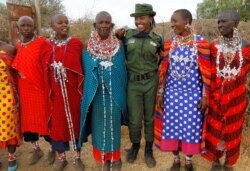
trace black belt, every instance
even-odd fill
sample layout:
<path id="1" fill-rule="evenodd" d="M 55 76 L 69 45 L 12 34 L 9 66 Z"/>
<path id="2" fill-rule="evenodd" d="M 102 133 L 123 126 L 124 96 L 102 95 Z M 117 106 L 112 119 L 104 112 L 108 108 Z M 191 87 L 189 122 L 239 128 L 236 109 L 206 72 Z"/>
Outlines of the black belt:
<path id="1" fill-rule="evenodd" d="M 155 75 L 156 75 L 157 71 L 153 71 L 143 74 L 129 74 L 129 80 L 136 81 L 138 81 L 147 80 L 151 78 Z"/>

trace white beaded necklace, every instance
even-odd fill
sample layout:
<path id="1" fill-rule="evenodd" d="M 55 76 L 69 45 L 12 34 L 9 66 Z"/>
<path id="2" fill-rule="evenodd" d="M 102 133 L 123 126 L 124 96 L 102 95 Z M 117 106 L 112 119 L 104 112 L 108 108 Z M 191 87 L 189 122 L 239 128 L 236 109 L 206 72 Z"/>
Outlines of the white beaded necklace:
<path id="1" fill-rule="evenodd" d="M 105 154 L 106 138 L 106 133 L 107 123 L 108 119 L 110 119 L 110 123 L 111 137 L 111 149 L 112 153 L 111 160 L 111 171 L 112 169 L 113 158 L 114 144 L 114 138 L 113 131 L 114 133 L 113 124 L 113 112 L 112 91 L 112 83 L 111 79 L 112 75 L 111 66 L 107 68 L 100 63 L 101 67 L 101 71 L 100 75 L 101 79 L 102 93 L 103 102 L 104 110 L 104 119 L 103 136 L 103 147 L 101 155 L 102 159 L 102 170 L 104 169 L 105 159 Z M 104 74 L 104 69 L 108 69 L 110 79 L 109 82 L 109 91 L 110 109 L 110 118 L 107 118 L 107 111 L 105 95 L 105 88 L 104 77 L 103 72 Z"/>
<path id="2" fill-rule="evenodd" d="M 240 37 L 237 29 L 234 29 L 234 31 L 233 38 L 229 39 L 227 39 L 222 36 L 220 36 L 219 43 L 217 46 L 218 50 L 217 52 L 216 63 L 217 76 L 224 78 L 226 80 L 235 80 L 238 75 L 240 74 L 243 63 L 242 48 L 241 50 L 242 45 L 242 41 L 241 37 Z M 237 69 L 235 66 L 231 68 L 231 66 L 232 62 L 236 59 L 235 57 L 238 52 L 239 56 L 239 66 Z M 220 63 L 221 65 L 221 60 L 224 60 L 224 65 L 221 70 Z"/>
<path id="3" fill-rule="evenodd" d="M 183 81 L 190 76 L 190 73 L 194 63 L 197 64 L 197 57 L 198 59 L 197 50 L 196 35 L 194 34 L 192 34 L 193 38 L 193 40 L 191 40 L 191 36 L 185 39 L 183 37 L 181 40 L 175 35 L 171 44 L 169 54 L 170 70 L 170 74 L 173 78 L 177 78 L 179 80 Z M 190 46 L 191 46 L 190 41 L 192 41 L 193 45 L 191 50 L 192 54 L 184 57 L 180 57 L 179 54 L 173 54 L 174 49 L 175 49 L 178 47 L 183 51 L 185 47 Z M 179 63 L 183 63 L 185 70 L 179 71 L 180 70 L 177 66 L 178 61 Z M 185 51 L 184 54 L 189 53 Z M 187 41 L 185 44 L 184 41 Z M 188 64 L 189 62 L 189 66 Z"/>
<path id="4" fill-rule="evenodd" d="M 99 64 L 101 65 L 101 69 L 100 74 L 102 90 L 102 95 L 104 110 L 104 114 L 103 112 L 104 117 L 103 138 L 103 146 L 101 154 L 102 160 L 102 168 L 101 170 L 103 171 L 105 162 L 105 157 L 106 137 L 106 133 L 107 123 L 108 119 L 110 119 L 111 141 L 111 152 L 112 150 L 111 163 L 110 170 L 112 171 L 113 158 L 114 144 L 114 139 L 113 118 L 113 106 L 112 95 L 113 97 L 112 90 L 112 80 L 111 82 L 112 74 L 112 64 L 113 66 L 112 60 L 113 56 L 118 52 L 119 48 L 119 40 L 111 35 L 108 40 L 101 40 L 98 34 L 94 34 L 96 35 L 92 35 L 88 42 L 88 47 L 87 49 L 94 59 L 94 60 L 99 59 L 101 60 Z M 110 79 L 109 82 L 109 90 L 110 110 L 110 118 L 107 118 L 107 109 L 105 95 L 104 70 L 108 70 Z"/>
<path id="5" fill-rule="evenodd" d="M 71 38 L 72 37 L 68 37 L 65 39 L 59 40 L 55 37 L 56 38 L 49 40 L 53 43 L 52 44 L 60 47 L 66 45 Z"/>
<path id="6" fill-rule="evenodd" d="M 105 40 L 101 40 L 100 36 L 96 33 L 95 33 L 89 38 L 88 43 L 88 45 L 87 49 L 91 55 L 95 58 L 107 59 L 111 58 L 118 52 L 119 48 L 119 44 L 120 44 L 118 39 L 112 34 L 110 34 L 109 38 Z"/>

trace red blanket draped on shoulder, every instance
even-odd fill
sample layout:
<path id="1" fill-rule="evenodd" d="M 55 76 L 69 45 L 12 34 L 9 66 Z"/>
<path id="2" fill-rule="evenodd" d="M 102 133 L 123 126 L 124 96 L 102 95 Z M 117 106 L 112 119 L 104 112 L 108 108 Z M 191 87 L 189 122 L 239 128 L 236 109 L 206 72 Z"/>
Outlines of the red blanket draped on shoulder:
<path id="1" fill-rule="evenodd" d="M 81 57 L 83 45 L 79 38 L 71 38 L 66 45 L 58 46 L 54 45 L 54 52 L 53 49 L 53 44 L 49 41 L 45 42 L 41 56 L 44 74 L 45 88 L 46 94 L 48 101 L 47 105 L 48 107 L 49 118 L 50 136 L 52 140 L 59 141 L 70 141 L 70 136 L 65 110 L 65 106 L 63 98 L 59 81 L 55 81 L 55 73 L 53 68 L 51 65 L 53 62 L 53 57 L 56 62 L 62 62 L 63 67 L 66 69 L 67 80 L 66 83 L 68 98 L 75 136 L 77 140 L 79 136 L 80 118 L 80 102 L 82 95 L 83 72 L 82 69 Z"/>
<path id="2" fill-rule="evenodd" d="M 17 44 L 17 53 L 16 57 L 13 62 L 12 67 L 16 69 L 19 73 L 18 82 L 18 91 L 20 99 L 21 128 L 21 132 L 33 132 L 37 133 L 41 135 L 46 135 L 49 133 L 48 128 L 48 116 L 45 111 L 45 107 L 44 84 L 43 77 L 42 68 L 40 64 L 40 54 L 42 46 L 46 38 L 43 37 L 36 37 L 33 41 L 23 47 L 20 41 Z"/>
<path id="3" fill-rule="evenodd" d="M 246 86 L 247 73 L 249 69 L 250 63 L 250 47 L 242 49 L 243 61 L 243 65 L 240 73 L 235 80 L 227 80 L 227 81 L 222 78 L 217 76 L 216 63 L 216 58 L 218 50 L 216 46 L 218 42 L 217 39 L 211 46 L 212 62 L 211 73 L 212 71 L 211 88 L 211 98 L 209 108 L 209 113 L 207 119 L 206 151 L 206 152 L 203 156 L 209 160 L 214 161 L 223 156 L 223 152 L 217 150 L 218 145 L 222 139 L 225 143 L 225 148 L 227 155 L 227 165 L 234 165 L 239 157 L 240 151 L 240 146 L 242 130 L 243 125 L 245 116 L 245 110 L 247 106 L 247 102 L 246 95 L 247 91 Z M 239 61 L 239 57 L 238 54 L 233 62 Z M 235 63 L 236 69 L 238 64 Z M 222 91 L 222 86 L 223 88 L 223 94 Z"/>

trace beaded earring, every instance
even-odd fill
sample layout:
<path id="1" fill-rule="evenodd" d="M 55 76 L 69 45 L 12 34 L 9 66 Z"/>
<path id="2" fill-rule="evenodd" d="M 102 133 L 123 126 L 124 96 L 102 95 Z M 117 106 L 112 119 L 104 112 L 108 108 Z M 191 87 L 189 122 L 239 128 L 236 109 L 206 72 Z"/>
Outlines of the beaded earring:
<path id="1" fill-rule="evenodd" d="M 191 25 L 189 23 L 185 25 L 185 29 L 188 30 L 192 29 L 191 28 Z"/>
<path id="2" fill-rule="evenodd" d="M 235 26 L 233 29 L 233 38 L 235 42 L 239 44 L 240 42 L 241 44 L 241 37 L 239 31 Z"/>
<path id="3" fill-rule="evenodd" d="M 56 38 L 56 31 L 52 30 L 52 32 L 50 36 L 50 37 L 52 40 Z"/>
<path id="4" fill-rule="evenodd" d="M 190 35 L 194 33 L 194 31 L 191 25 L 189 23 L 187 24 L 186 24 L 184 28 L 186 29 L 184 30 L 190 33 Z"/>

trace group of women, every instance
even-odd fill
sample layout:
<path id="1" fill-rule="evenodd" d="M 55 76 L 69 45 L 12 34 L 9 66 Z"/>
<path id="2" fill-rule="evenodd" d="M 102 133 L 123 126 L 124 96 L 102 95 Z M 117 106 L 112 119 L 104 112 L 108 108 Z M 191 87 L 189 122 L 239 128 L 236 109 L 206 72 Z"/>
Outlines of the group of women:
<path id="1" fill-rule="evenodd" d="M 152 31 L 155 25 L 154 17 L 156 13 L 150 4 L 135 4 L 135 12 L 129 16 L 134 17 L 136 29 L 117 29 L 114 35 L 112 31 L 114 26 L 111 15 L 105 11 L 99 12 L 96 16 L 94 24 L 95 31 L 89 38 L 85 46 L 78 38 L 69 37 L 69 21 L 65 15 L 59 14 L 52 17 L 51 22 L 53 33 L 49 39 L 34 35 L 35 26 L 32 18 L 25 16 L 21 17 L 17 23 L 21 38 L 17 45 L 17 51 L 10 45 L 0 41 L 0 123 L 0 148 L 8 148 L 8 171 L 15 171 L 17 167 L 15 151 L 17 146 L 21 145 L 21 136 L 26 141 L 31 142 L 33 149 L 29 161 L 30 165 L 35 164 L 44 154 L 38 143 L 39 137 L 44 137 L 50 146 L 45 161 L 48 166 L 54 163 L 53 170 L 58 171 L 64 170 L 68 163 L 65 152 L 69 150 L 71 146 L 75 169 L 80 171 L 85 169 L 80 157 L 81 148 L 83 143 L 87 142 L 89 134 L 92 134 L 93 153 L 95 160 L 101 164 L 101 170 L 121 170 L 122 165 L 120 152 L 121 138 L 121 124 L 129 125 L 129 135 L 132 145 L 127 154 L 126 161 L 133 164 L 136 159 L 140 148 L 142 126 L 144 128 L 145 142 L 144 156 L 147 167 L 152 168 L 157 164 L 153 154 L 153 143 L 162 151 L 173 152 L 173 162 L 170 171 L 179 171 L 181 167 L 180 151 L 185 154 L 185 171 L 193 171 L 192 156 L 199 153 L 212 162 L 212 171 L 223 169 L 227 171 L 233 170 L 233 166 L 239 157 L 241 136 L 247 102 L 246 97 L 246 79 L 250 63 L 250 43 L 241 37 L 237 28 L 240 20 L 237 13 L 232 11 L 221 13 L 218 19 L 218 28 L 221 36 L 210 44 L 200 35 L 196 35 L 191 26 L 192 22 L 192 15 L 187 9 L 176 10 L 171 17 L 171 26 L 174 32 L 172 38 L 163 42 L 162 37 Z M 220 160 L 224 151 L 226 155 L 225 162 L 222 166 Z"/>

